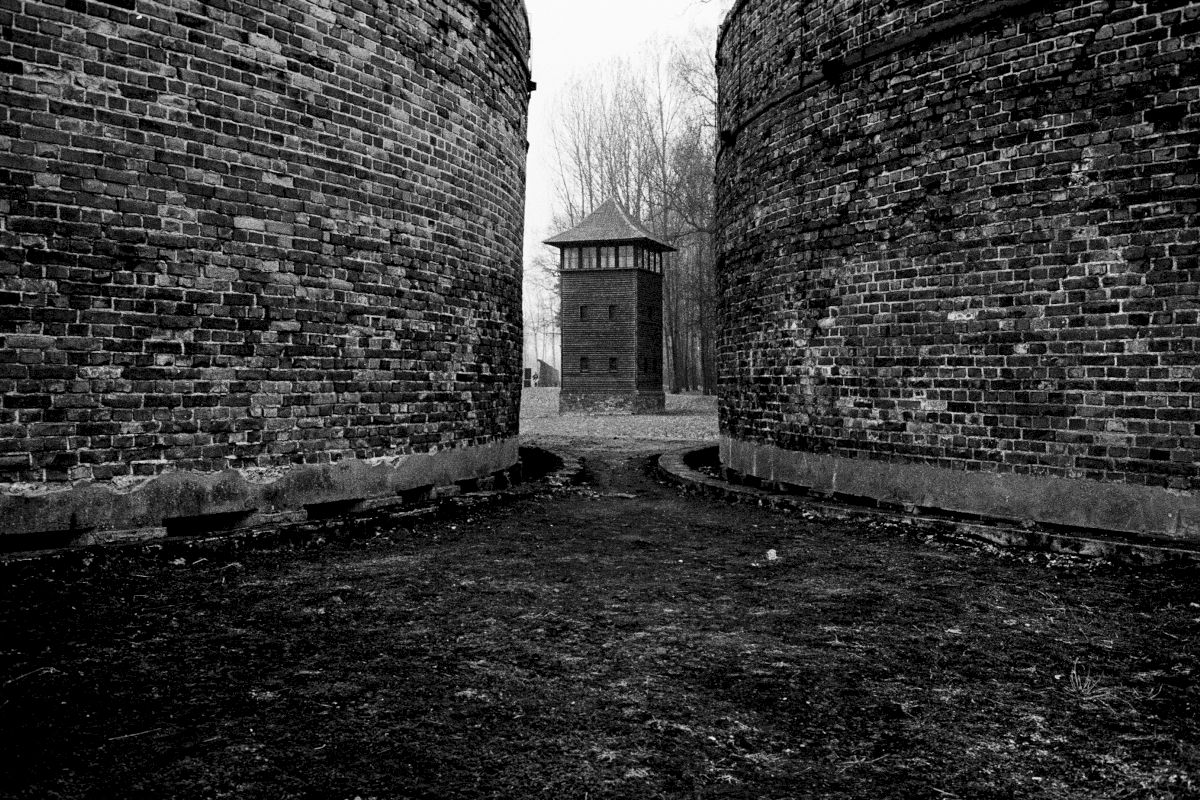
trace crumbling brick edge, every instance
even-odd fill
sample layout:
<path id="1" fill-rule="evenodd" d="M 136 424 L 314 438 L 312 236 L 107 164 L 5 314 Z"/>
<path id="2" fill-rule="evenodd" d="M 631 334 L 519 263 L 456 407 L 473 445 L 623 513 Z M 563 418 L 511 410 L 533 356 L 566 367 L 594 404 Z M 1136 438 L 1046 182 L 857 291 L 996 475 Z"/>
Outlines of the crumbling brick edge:
<path id="1" fill-rule="evenodd" d="M 714 477 L 699 470 L 696 466 L 707 465 L 721 470 L 721 474 L 736 480 L 743 477 L 720 467 L 718 444 L 701 448 L 692 447 L 662 454 L 657 458 L 657 470 L 661 479 L 686 491 L 705 494 L 732 502 L 749 503 L 782 511 L 805 511 L 824 519 L 841 520 L 867 518 L 903 520 L 911 530 L 990 544 L 1003 548 L 1033 550 L 1107 560 L 1114 563 L 1141 566 L 1200 566 L 1200 551 L 1153 542 L 1135 541 L 1098 533 L 1064 532 L 1046 529 L 1013 527 L 984 519 L 965 520 L 916 509 L 891 508 L 862 505 L 837 499 L 824 499 L 804 494 L 801 487 L 746 485 Z"/>
<path id="2" fill-rule="evenodd" d="M 385 498 L 375 498 L 331 507 L 327 516 L 306 512 L 251 516 L 229 529 L 192 535 L 167 535 L 166 529 L 156 528 L 127 532 L 122 536 L 69 542 L 62 546 L 0 553 L 0 571 L 28 564 L 84 557 L 97 550 L 187 558 L 252 550 L 263 550 L 284 545 L 318 544 L 332 537 L 358 538 L 373 536 L 378 532 L 495 508 L 533 494 L 560 491 L 580 482 L 585 470 L 582 460 L 532 447 L 521 447 L 519 459 L 513 466 L 482 479 L 473 479 L 438 487 L 427 487 Z"/>
<path id="3" fill-rule="evenodd" d="M 56 487 L 13 484 L 0 488 L 0 550 L 29 549 L 16 546 L 23 539 L 36 545 L 42 540 L 61 544 L 88 544 L 123 538 L 147 538 L 186 533 L 199 529 L 225 529 L 327 517 L 345 504 L 391 503 L 395 497 L 454 494 L 459 487 L 503 473 L 519 461 L 518 440 L 512 437 L 479 445 L 376 458 L 262 468 L 252 466 L 209 472 L 177 470 L 130 481 L 88 481 Z"/>

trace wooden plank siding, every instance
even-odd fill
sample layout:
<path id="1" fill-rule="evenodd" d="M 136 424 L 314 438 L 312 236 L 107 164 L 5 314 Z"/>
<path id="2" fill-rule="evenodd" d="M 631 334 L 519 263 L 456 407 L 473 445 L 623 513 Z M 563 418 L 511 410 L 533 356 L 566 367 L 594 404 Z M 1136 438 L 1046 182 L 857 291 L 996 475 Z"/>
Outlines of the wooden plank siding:
<path id="1" fill-rule="evenodd" d="M 611 270 L 564 271 L 561 275 L 562 304 L 562 391 L 568 392 L 627 393 L 662 390 L 661 369 L 656 377 L 639 372 L 640 359 L 652 351 L 661 363 L 662 301 L 661 276 L 641 269 Z M 585 357 L 589 359 L 589 371 L 580 372 L 580 362 Z M 585 305 L 588 310 L 587 317 L 581 319 L 580 309 Z M 616 359 L 616 371 L 610 371 L 610 359 Z M 614 311 L 610 319 L 610 305 Z"/>
<path id="2" fill-rule="evenodd" d="M 646 271 L 637 271 L 637 303 L 638 311 L 637 334 L 637 362 L 640 367 L 643 358 L 647 359 L 650 368 L 645 371 L 639 371 L 637 378 L 637 388 L 639 392 L 648 392 L 659 393 L 663 391 L 662 365 L 663 361 L 663 275 Z"/>

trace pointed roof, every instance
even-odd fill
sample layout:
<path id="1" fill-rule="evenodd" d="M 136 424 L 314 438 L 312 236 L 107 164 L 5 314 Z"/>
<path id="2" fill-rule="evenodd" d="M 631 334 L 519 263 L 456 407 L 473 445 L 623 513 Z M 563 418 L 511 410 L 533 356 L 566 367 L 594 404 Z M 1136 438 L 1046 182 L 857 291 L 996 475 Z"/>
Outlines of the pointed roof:
<path id="1" fill-rule="evenodd" d="M 572 245 L 626 242 L 639 242 L 651 245 L 653 250 L 672 251 L 676 249 L 657 238 L 632 217 L 615 199 L 610 198 L 572 229 L 545 240 L 545 244 L 561 247 Z"/>

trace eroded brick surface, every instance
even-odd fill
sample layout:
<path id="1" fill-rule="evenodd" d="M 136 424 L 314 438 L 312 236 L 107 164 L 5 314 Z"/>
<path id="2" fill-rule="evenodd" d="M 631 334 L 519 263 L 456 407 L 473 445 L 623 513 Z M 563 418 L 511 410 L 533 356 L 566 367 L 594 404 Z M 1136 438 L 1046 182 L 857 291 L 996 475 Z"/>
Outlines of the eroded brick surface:
<path id="1" fill-rule="evenodd" d="M 909 2 L 743 0 L 729 19 L 719 49 L 721 153 L 717 170 L 723 314 L 720 349 L 722 430 L 737 440 L 842 457 L 909 461 L 949 468 L 1106 480 L 1192 491 L 1200 487 L 1200 284 L 1197 168 L 1200 137 L 1200 2 Z"/>
<path id="2" fill-rule="evenodd" d="M 517 435 L 520 384 L 520 271 L 526 139 L 528 26 L 521 0 L 482 3 L 458 0 L 373 4 L 336 0 L 135 0 L 20 0 L 0 5 L 0 482 L 104 481 L 163 472 L 326 463 L 485 444 Z"/>

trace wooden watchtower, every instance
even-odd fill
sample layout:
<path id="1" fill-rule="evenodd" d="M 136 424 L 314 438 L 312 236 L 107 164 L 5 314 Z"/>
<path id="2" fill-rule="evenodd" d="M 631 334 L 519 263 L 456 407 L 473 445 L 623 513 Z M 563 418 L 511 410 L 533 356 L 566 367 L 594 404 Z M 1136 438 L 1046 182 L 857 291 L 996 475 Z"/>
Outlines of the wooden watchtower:
<path id="1" fill-rule="evenodd" d="M 664 409 L 662 370 L 663 332 L 662 313 L 663 283 L 663 254 L 676 249 L 656 238 L 611 198 L 575 227 L 544 242 L 560 249 L 562 327 L 560 412 L 648 413 Z"/>

